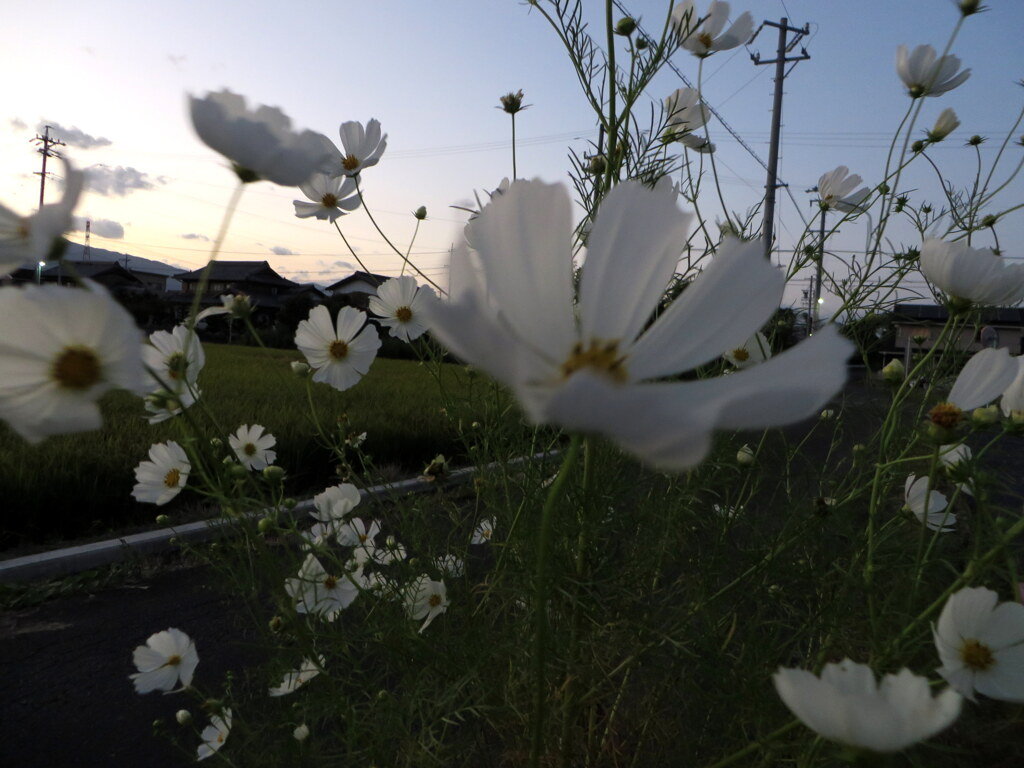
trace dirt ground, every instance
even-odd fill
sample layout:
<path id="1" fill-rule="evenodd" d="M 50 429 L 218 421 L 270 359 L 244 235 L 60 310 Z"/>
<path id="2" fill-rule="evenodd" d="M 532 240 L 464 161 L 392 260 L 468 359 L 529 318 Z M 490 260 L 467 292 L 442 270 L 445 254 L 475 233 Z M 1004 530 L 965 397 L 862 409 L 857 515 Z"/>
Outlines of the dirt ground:
<path id="1" fill-rule="evenodd" d="M 135 671 L 131 652 L 153 633 L 175 626 L 196 639 L 200 662 L 196 674 L 216 688 L 228 670 L 241 670 L 250 656 L 230 601 L 211 587 L 209 573 L 197 567 L 172 566 L 137 584 L 110 587 L 93 593 L 76 594 L 24 609 L 0 613 L 0 766 L 63 768 L 117 767 L 172 768 L 194 763 L 196 753 L 187 756 L 153 733 L 152 721 L 163 717 L 175 729 L 174 712 L 188 706 L 202 726 L 206 721 L 186 694 L 136 694 L 128 675 Z"/>

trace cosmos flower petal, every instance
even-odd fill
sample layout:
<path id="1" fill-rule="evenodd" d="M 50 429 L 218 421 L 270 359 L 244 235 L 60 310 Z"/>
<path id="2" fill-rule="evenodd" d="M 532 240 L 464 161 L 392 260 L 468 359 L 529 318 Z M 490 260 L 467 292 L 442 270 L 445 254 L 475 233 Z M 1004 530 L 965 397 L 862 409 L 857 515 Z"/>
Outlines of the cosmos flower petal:
<path id="1" fill-rule="evenodd" d="M 632 380 L 655 378 L 694 368 L 719 356 L 723 351 L 741 346 L 779 305 L 785 283 L 784 275 L 763 257 L 763 247 L 760 241 L 742 242 L 729 238 L 708 266 L 639 340 L 631 351 L 628 372 Z"/>
<path id="2" fill-rule="evenodd" d="M 1010 386 L 1018 372 L 1018 364 L 1005 348 L 996 349 L 986 348 L 972 356 L 959 374 L 947 400 L 966 412 L 989 403 L 998 397 Z"/>
<path id="3" fill-rule="evenodd" d="M 588 239 L 586 266 L 580 282 L 580 332 L 583 338 L 615 340 L 629 345 L 639 335 L 661 297 L 676 268 L 692 217 L 677 209 L 676 196 L 661 189 L 652 190 L 634 182 L 624 182 L 611 189 L 601 204 Z M 622 258 L 624 254 L 645 253 L 647 258 L 640 260 Z"/>

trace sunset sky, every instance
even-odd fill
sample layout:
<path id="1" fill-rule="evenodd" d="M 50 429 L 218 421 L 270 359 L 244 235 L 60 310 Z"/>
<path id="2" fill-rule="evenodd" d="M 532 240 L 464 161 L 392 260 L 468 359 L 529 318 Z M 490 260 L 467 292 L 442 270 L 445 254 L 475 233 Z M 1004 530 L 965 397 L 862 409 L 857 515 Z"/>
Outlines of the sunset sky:
<path id="1" fill-rule="evenodd" d="M 30 213 L 38 202 L 40 158 L 31 139 L 47 122 L 68 145 L 60 149 L 78 166 L 90 169 L 92 187 L 76 211 L 93 222 L 92 245 L 194 269 L 204 264 L 235 181 L 222 158 L 196 139 L 187 115 L 186 96 L 227 87 L 257 104 L 280 106 L 299 128 L 318 130 L 336 141 L 342 121 L 380 119 L 389 146 L 380 164 L 362 174 L 366 203 L 393 242 L 405 250 L 415 227 L 412 211 L 422 204 L 429 210 L 412 250 L 413 260 L 439 280 L 465 215 L 451 208 L 511 176 L 510 119 L 496 107 L 499 95 L 522 87 L 531 106 L 517 117 L 519 176 L 554 181 L 566 179 L 568 148 L 584 153 L 598 133 L 561 43 L 541 15 L 515 0 L 347 1 L 324 5 L 191 0 L 143 6 L 119 0 L 85 3 L 54 0 L 43 11 L 29 4 L 9 5 L 0 32 L 0 63 L 7 73 L 0 133 L 0 201 L 18 211 Z M 758 25 L 764 19 L 811 25 L 803 44 L 812 58 L 796 65 L 786 81 L 781 172 L 799 206 L 780 194 L 779 248 L 791 247 L 812 211 L 808 192 L 821 174 L 843 164 L 873 185 L 880 178 L 890 140 L 910 103 L 893 67 L 898 44 L 945 46 L 960 14 L 950 0 L 749 0 L 732 3 L 733 17 L 749 9 Z M 939 98 L 927 99 L 915 135 L 922 136 L 945 106 L 955 108 L 961 129 L 930 153 L 958 187 L 970 185 L 975 176 L 974 151 L 963 144 L 974 133 L 988 138 L 979 150 L 983 164 L 991 164 L 1022 106 L 1024 2 L 991 0 L 990 10 L 967 19 L 951 50 L 973 74 L 963 86 Z M 263 182 L 248 187 L 220 258 L 267 261 L 288 278 L 330 283 L 352 272 L 354 260 L 328 223 L 295 218 L 291 202 L 302 193 Z M 749 52 L 773 58 L 777 32 L 767 27 L 751 46 L 713 55 L 704 64 L 704 96 L 763 160 L 768 154 L 773 67 L 753 65 Z M 710 124 L 728 208 L 743 212 L 763 195 L 765 170 L 715 122 Z M 373 271 L 397 275 L 401 263 L 360 210 L 339 221 L 349 240 Z M 1024 257 L 1022 212 L 1016 212 L 996 230 L 1007 256 Z M 908 174 L 901 187 L 939 203 L 935 172 L 923 167 Z M 655 0 L 634 0 L 623 4 L 653 30 L 661 25 L 667 5 Z M 838 250 L 862 248 L 867 223 L 846 223 L 833 244 Z M 668 69 L 654 83 L 640 114 L 683 83 Z M 1000 179 L 1020 162 L 1024 148 L 1010 144 L 994 178 Z M 595 37 L 603 41 L 602 2 L 584 0 Z M 697 60 L 682 50 L 673 59 L 685 76 L 697 80 Z M 1024 185 L 1018 180 L 1003 192 L 1001 209 L 1020 203 Z M 703 204 L 709 218 L 722 218 L 716 196 Z M 914 234 L 897 227 L 894 239 L 913 245 Z M 48 181 L 47 201 L 57 200 L 60 186 Z"/>

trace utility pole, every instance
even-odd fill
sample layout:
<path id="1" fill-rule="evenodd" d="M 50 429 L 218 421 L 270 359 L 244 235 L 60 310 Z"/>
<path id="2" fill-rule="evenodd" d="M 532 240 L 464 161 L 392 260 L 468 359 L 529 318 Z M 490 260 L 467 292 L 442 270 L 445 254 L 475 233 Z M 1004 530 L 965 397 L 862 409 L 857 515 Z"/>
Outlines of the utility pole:
<path id="1" fill-rule="evenodd" d="M 778 43 L 775 60 L 762 61 L 758 53 L 750 54 L 755 65 L 776 64 L 775 81 L 767 175 L 766 192 L 762 230 L 765 247 L 765 257 L 770 259 L 772 245 L 776 195 L 778 185 L 777 174 L 781 121 L 783 86 L 786 75 L 785 66 L 786 62 L 796 62 L 811 58 L 802 46 L 800 56 L 786 57 L 803 36 L 809 34 L 809 27 L 805 24 L 801 29 L 789 26 L 787 18 L 783 17 L 779 23 L 764 21 L 761 26 L 777 27 L 779 31 Z M 787 43 L 788 33 L 796 33 L 796 37 Z"/>
<path id="2" fill-rule="evenodd" d="M 91 220 L 87 218 L 86 222 L 83 255 L 83 260 L 87 262 L 91 261 Z"/>
<path id="3" fill-rule="evenodd" d="M 41 209 L 44 204 L 45 194 L 45 183 L 47 175 L 46 165 L 48 157 L 60 157 L 61 155 L 51 147 L 60 146 L 66 146 L 65 142 L 50 137 L 50 126 L 46 124 L 43 137 L 38 135 L 31 141 L 41 143 L 41 147 L 36 150 L 42 155 L 42 168 L 41 172 L 36 172 L 41 176 L 39 206 Z"/>

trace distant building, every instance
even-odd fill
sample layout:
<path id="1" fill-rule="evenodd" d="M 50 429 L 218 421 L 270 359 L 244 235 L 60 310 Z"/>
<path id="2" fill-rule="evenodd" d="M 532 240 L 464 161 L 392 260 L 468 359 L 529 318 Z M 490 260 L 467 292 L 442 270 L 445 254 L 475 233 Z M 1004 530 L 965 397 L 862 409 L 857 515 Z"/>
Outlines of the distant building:
<path id="1" fill-rule="evenodd" d="M 345 296 L 349 304 L 365 311 L 368 309 L 369 297 L 376 295 L 377 289 L 380 285 L 391 278 L 387 276 L 370 273 L 363 271 L 357 271 L 349 276 L 327 287 L 327 291 L 332 297 L 339 296 Z"/>
<path id="2" fill-rule="evenodd" d="M 986 347 L 1007 348 L 1014 355 L 1024 353 L 1024 308 L 989 308 L 983 311 L 980 324 L 964 327 L 945 345 L 966 352 L 976 352 Z M 946 307 L 931 305 L 901 304 L 896 305 L 892 313 L 892 320 L 896 331 L 894 356 L 899 357 L 908 366 L 912 353 L 930 349 L 938 342 L 942 328 L 946 325 L 949 315 Z"/>

